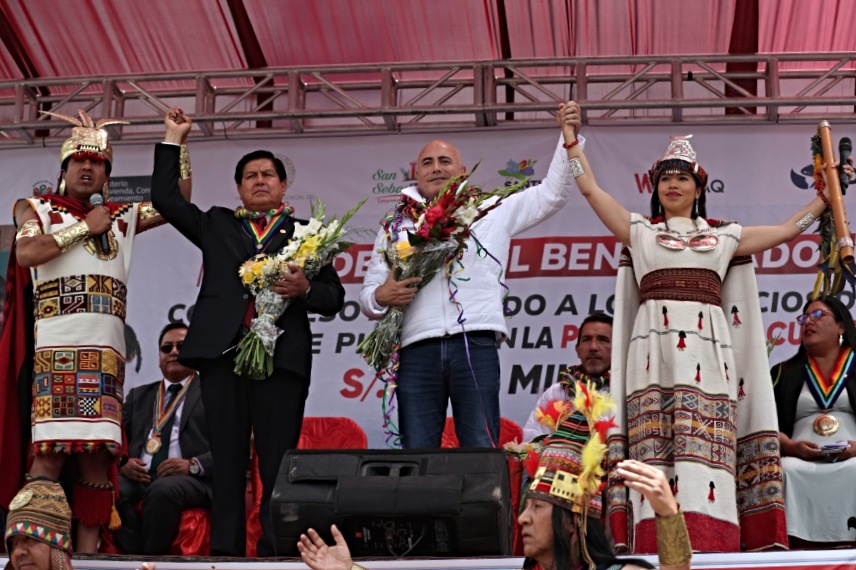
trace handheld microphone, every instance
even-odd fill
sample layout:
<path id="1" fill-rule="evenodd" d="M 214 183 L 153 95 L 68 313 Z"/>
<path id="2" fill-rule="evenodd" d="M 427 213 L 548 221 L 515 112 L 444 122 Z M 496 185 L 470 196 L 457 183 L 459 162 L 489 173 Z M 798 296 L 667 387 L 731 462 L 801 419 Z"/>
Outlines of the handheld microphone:
<path id="1" fill-rule="evenodd" d="M 843 137 L 839 143 L 839 169 L 840 183 L 842 190 L 842 194 L 848 187 L 850 182 L 846 173 L 844 172 L 843 167 L 847 162 L 852 152 L 852 143 L 850 137 Z"/>
<path id="2" fill-rule="evenodd" d="M 100 245 L 102 253 L 106 254 L 110 254 L 110 246 L 108 236 L 106 231 L 99 236 L 100 240 Z M 103 205 L 103 197 L 99 194 L 93 194 L 90 198 L 90 203 L 94 208 Z"/>

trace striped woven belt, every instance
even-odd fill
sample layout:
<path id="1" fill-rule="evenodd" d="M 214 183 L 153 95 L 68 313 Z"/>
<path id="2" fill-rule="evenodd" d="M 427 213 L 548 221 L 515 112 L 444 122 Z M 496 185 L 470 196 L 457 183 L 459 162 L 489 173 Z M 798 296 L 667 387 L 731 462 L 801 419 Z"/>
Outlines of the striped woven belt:
<path id="1" fill-rule="evenodd" d="M 127 288 L 123 282 L 112 277 L 101 275 L 73 275 L 39 283 L 35 293 L 35 319 L 44 319 L 64 315 L 84 313 L 97 313 L 113 315 L 125 321 Z"/>
<path id="2" fill-rule="evenodd" d="M 719 275 L 714 271 L 705 269 L 689 268 L 654 270 L 642 277 L 640 287 L 640 302 L 651 300 L 663 300 L 692 301 L 721 306 L 721 281 Z"/>

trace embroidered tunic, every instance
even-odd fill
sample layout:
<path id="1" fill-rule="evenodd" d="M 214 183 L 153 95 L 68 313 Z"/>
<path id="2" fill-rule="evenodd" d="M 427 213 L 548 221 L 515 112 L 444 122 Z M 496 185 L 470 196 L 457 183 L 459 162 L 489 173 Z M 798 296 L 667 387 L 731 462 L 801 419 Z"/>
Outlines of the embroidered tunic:
<path id="1" fill-rule="evenodd" d="M 636 213 L 631 216 L 632 274 L 629 260 L 622 260 L 617 291 L 616 323 L 612 359 L 612 392 L 619 407 L 616 419 L 620 429 L 610 434 L 610 466 L 628 456 L 663 469 L 684 512 L 694 551 L 734 551 L 786 544 L 777 423 L 754 276 L 740 272 L 751 271 L 751 263 L 735 266 L 732 259 L 740 240 L 741 226 L 732 223 L 712 229 L 703 218 L 697 220 L 698 229 L 718 234 L 718 246 L 707 251 L 690 247 L 695 225 L 689 218 L 670 218 L 670 230 L 676 230 L 687 247 L 679 251 L 658 245 L 656 236 L 666 230 L 663 223 L 655 225 Z M 653 510 L 636 491 L 628 492 L 621 482 L 611 477 L 608 488 L 608 518 L 617 544 L 628 544 L 635 553 L 656 553 L 656 535 Z"/>
<path id="2" fill-rule="evenodd" d="M 120 206 L 113 214 L 113 227 L 108 233 L 110 252 L 103 254 L 98 239 L 90 238 L 50 261 L 32 268 L 36 328 L 32 420 L 32 443 L 34 453 L 90 451 L 103 447 L 115 455 L 121 448 L 122 410 L 125 361 L 124 323 L 126 312 L 127 278 L 140 210 L 139 203 Z M 80 221 L 61 207 L 39 199 L 29 199 L 46 235 Z"/>

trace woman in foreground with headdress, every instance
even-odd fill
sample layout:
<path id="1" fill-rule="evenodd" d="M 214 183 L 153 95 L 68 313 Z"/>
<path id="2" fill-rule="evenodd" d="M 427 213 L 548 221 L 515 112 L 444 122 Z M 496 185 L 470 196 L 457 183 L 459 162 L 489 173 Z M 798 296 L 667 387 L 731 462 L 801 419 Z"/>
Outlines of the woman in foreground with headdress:
<path id="1" fill-rule="evenodd" d="M 653 187 L 650 217 L 630 212 L 599 187 L 582 149 L 573 149 L 568 155 L 581 192 L 606 227 L 626 246 L 621 258 L 617 283 L 611 390 L 618 405 L 617 429 L 610 434 L 610 466 L 628 457 L 662 469 L 684 510 L 694 549 L 703 552 L 751 550 L 787 546 L 776 414 L 757 289 L 750 255 L 791 240 L 807 229 L 826 207 L 829 198 L 822 193 L 780 225 L 748 227 L 706 218 L 706 172 L 699 164 L 688 137 L 675 137 L 648 174 Z M 655 550 L 654 511 L 638 492 L 626 489 L 611 473 L 607 494 L 608 522 L 617 547 L 647 554 Z"/>
<path id="2" fill-rule="evenodd" d="M 606 452 L 605 429 L 613 423 L 605 414 L 615 407 L 609 395 L 598 392 L 592 384 L 577 383 L 575 402 L 566 408 L 568 416 L 560 421 L 555 433 L 548 437 L 540 454 L 533 454 L 526 464 L 534 470 L 522 512 L 518 518 L 522 533 L 525 559 L 523 570 L 606 570 L 655 568 L 644 560 L 619 559 L 612 553 L 600 522 L 603 461 Z M 644 495 L 656 514 L 657 549 L 661 570 L 689 570 L 692 552 L 683 516 L 662 471 L 636 461 L 623 461 L 614 470 L 626 486 Z M 363 568 L 353 563 L 348 547 L 341 533 L 333 525 L 334 546 L 329 547 L 313 528 L 303 535 L 298 545 L 303 561 L 314 570 L 355 570 Z"/>

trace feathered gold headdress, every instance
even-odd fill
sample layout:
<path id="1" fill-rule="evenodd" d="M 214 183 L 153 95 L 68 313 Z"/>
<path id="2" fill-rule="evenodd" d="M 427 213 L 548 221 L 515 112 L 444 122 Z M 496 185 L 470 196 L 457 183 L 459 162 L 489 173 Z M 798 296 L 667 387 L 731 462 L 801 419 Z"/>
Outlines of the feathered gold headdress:
<path id="1" fill-rule="evenodd" d="M 63 114 L 46 111 L 40 111 L 40 113 L 63 119 L 76 126 L 72 130 L 72 136 L 63 143 L 60 154 L 61 164 L 65 162 L 71 156 L 80 154 L 106 161 L 112 165 L 112 148 L 107 139 L 107 131 L 102 127 L 118 124 L 130 124 L 125 120 L 103 118 L 95 122 L 82 108 L 78 112 L 80 118 Z"/>

